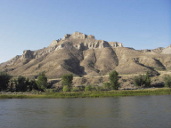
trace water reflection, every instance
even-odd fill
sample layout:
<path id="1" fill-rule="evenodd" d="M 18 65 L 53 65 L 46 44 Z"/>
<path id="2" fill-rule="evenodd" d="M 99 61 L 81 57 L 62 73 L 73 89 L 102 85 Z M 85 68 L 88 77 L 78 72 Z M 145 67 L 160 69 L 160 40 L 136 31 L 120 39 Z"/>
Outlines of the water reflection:
<path id="1" fill-rule="evenodd" d="M 64 128 L 115 128 L 142 128 L 146 127 L 151 128 L 158 128 L 162 127 L 169 128 L 171 127 L 170 118 L 171 120 L 171 96 L 141 96 L 139 97 L 126 97 L 104 98 L 87 98 L 65 99 L 18 99 L 0 100 L 0 128 L 28 128 L 32 127 L 41 128 L 57 128 L 55 127 Z"/>

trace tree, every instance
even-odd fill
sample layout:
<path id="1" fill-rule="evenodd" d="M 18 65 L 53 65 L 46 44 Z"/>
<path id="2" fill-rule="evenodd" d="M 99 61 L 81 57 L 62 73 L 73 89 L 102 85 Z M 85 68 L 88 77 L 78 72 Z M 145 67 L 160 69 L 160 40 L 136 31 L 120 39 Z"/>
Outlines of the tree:
<path id="1" fill-rule="evenodd" d="M 115 90 L 119 90 L 118 89 L 120 85 L 118 81 L 119 80 L 118 73 L 119 72 L 113 71 L 110 73 L 109 72 L 109 77 L 111 89 Z"/>
<path id="2" fill-rule="evenodd" d="M 73 75 L 71 74 L 66 74 L 62 76 L 62 85 L 65 86 L 71 87 L 73 78 Z"/>
<path id="3" fill-rule="evenodd" d="M 12 77 L 8 74 L 4 72 L 0 72 L 0 92 L 2 90 L 6 90 L 8 86 L 9 81 L 11 78 Z"/>
<path id="4" fill-rule="evenodd" d="M 29 83 L 29 89 L 31 92 L 34 88 L 34 90 L 38 90 L 38 88 L 37 84 L 35 80 L 30 80 Z"/>
<path id="5" fill-rule="evenodd" d="M 16 89 L 16 91 L 20 92 L 19 91 L 25 92 L 26 91 L 27 91 L 29 83 L 29 79 L 28 79 L 23 76 L 19 76 L 18 78 L 14 80 Z"/>
<path id="6" fill-rule="evenodd" d="M 43 72 L 39 74 L 37 79 L 36 83 L 38 87 L 38 89 L 41 89 L 39 90 L 43 91 L 47 88 L 48 84 L 47 82 L 47 78 L 44 72 Z"/>
<path id="7" fill-rule="evenodd" d="M 164 78 L 164 80 L 165 86 L 171 88 L 171 76 L 170 75 L 166 75 Z"/>

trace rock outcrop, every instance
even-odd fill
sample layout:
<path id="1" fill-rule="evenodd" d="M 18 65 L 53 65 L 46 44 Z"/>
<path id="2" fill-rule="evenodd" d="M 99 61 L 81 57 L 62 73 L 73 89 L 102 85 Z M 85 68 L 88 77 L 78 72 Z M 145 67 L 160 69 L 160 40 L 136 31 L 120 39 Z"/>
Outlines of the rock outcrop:
<path id="1" fill-rule="evenodd" d="M 171 45 L 167 47 L 168 48 L 163 49 L 161 53 L 164 54 L 171 54 Z"/>
<path id="2" fill-rule="evenodd" d="M 98 48 L 113 47 L 113 48 L 118 47 L 123 47 L 122 43 L 114 42 L 109 42 L 102 40 L 96 40 L 94 36 L 92 35 L 88 35 L 78 32 L 76 32 L 74 33 L 70 35 L 71 34 L 66 34 L 63 38 L 58 40 L 54 40 L 50 45 L 49 47 L 55 47 L 55 45 L 57 49 L 61 49 L 65 47 L 71 48 L 71 46 L 74 47 L 79 50 L 84 50 Z"/>
<path id="3" fill-rule="evenodd" d="M 5 71 L 15 76 L 22 75 L 30 77 L 34 77 L 40 72 L 45 71 L 47 76 L 50 78 L 55 78 L 59 77 L 64 74 L 68 73 L 72 73 L 76 76 L 102 76 L 106 75 L 113 70 L 117 70 L 121 74 L 139 74 L 144 73 L 148 71 L 158 75 L 158 71 L 171 69 L 171 47 L 165 48 L 160 48 L 153 50 L 134 50 L 133 48 L 129 48 L 123 47 L 122 43 L 114 42 L 109 42 L 102 40 L 96 40 L 94 35 L 88 35 L 78 32 L 76 32 L 72 34 L 67 34 L 61 39 L 55 40 L 47 47 L 39 50 L 33 51 L 29 50 L 25 50 L 22 55 L 19 55 L 8 61 L 4 63 L 0 64 L 0 70 Z"/>

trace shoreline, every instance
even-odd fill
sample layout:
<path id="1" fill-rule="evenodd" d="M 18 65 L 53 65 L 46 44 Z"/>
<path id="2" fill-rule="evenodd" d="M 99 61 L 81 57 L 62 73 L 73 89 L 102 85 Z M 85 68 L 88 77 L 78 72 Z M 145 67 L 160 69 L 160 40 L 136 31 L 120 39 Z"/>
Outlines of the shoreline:
<path id="1" fill-rule="evenodd" d="M 171 95 L 171 88 L 154 88 L 152 89 L 148 89 L 130 90 L 124 90 L 102 91 L 97 91 L 79 92 L 45 92 L 39 92 L 35 93 L 29 92 L 0 92 L 0 99 L 5 99 L 28 98 L 83 98 L 106 97 L 110 97 L 127 96 L 140 96 L 157 95 Z"/>

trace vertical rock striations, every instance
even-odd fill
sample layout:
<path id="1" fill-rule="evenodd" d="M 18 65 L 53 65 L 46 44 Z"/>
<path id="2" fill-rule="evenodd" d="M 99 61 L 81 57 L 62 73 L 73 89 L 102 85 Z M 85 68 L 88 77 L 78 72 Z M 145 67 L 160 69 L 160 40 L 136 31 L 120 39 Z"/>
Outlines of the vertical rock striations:
<path id="1" fill-rule="evenodd" d="M 4 63 L 0 64 L 0 70 L 8 72 L 15 76 L 22 75 L 28 76 L 32 77 L 36 75 L 40 72 L 45 71 L 49 78 L 55 78 L 67 73 L 72 73 L 77 76 L 102 76 L 107 74 L 113 70 L 117 70 L 120 74 L 136 74 L 143 73 L 149 71 L 155 73 L 159 70 L 167 70 L 171 69 L 171 47 L 165 48 L 160 48 L 153 50 L 143 50 L 139 51 L 131 48 L 127 48 L 123 47 L 122 43 L 116 42 L 109 42 L 102 40 L 98 40 L 92 35 L 88 35 L 78 32 L 71 34 L 66 34 L 63 38 L 56 40 L 52 41 L 52 43 L 47 47 L 39 50 L 33 51 L 29 50 L 25 50 L 22 55 L 19 55 L 8 61 Z"/>

